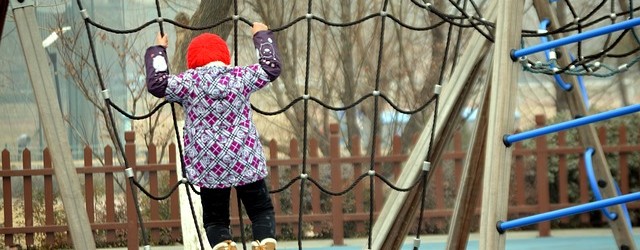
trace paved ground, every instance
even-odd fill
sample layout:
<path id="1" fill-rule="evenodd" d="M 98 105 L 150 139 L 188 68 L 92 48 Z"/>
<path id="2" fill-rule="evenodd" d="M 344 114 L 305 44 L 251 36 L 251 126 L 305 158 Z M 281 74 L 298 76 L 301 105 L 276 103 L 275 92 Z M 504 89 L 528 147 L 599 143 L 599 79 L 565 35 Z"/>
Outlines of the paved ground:
<path id="1" fill-rule="evenodd" d="M 616 249 L 615 241 L 610 229 L 585 229 L 581 230 L 552 230 L 551 237 L 537 238 L 537 232 L 524 231 L 522 232 L 507 232 L 506 250 L 534 250 L 546 249 L 581 250 L 585 249 L 594 250 L 605 250 Z M 345 239 L 345 246 L 332 246 L 331 240 L 306 240 L 302 242 L 302 248 L 310 250 L 359 250 L 366 249 L 367 239 Z M 440 250 L 445 249 L 446 235 L 430 235 L 426 236 L 421 236 L 422 241 L 420 249 L 429 250 Z M 288 241 L 286 242 L 280 242 L 278 250 L 298 250 L 298 241 Z M 474 250 L 478 249 L 478 234 L 471 234 L 467 250 Z M 151 250 L 174 250 L 183 249 L 183 246 L 152 246 Z M 408 250 L 412 249 L 414 237 L 408 237 L 401 250 Z M 640 245 L 640 228 L 634 228 L 634 235 L 636 243 Z"/>

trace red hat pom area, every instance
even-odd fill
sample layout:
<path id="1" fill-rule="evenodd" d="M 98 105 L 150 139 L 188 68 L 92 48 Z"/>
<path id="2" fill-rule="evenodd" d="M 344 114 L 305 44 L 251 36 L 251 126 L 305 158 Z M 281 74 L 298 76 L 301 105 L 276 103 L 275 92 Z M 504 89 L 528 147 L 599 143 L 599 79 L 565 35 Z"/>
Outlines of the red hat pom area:
<path id="1" fill-rule="evenodd" d="M 218 61 L 222 62 L 228 65 L 230 64 L 230 53 L 226 43 L 222 38 L 217 35 L 210 33 L 204 33 L 199 35 L 192 40 L 188 47 L 186 56 L 187 60 L 187 67 L 191 69 L 203 66 L 211 62 Z"/>

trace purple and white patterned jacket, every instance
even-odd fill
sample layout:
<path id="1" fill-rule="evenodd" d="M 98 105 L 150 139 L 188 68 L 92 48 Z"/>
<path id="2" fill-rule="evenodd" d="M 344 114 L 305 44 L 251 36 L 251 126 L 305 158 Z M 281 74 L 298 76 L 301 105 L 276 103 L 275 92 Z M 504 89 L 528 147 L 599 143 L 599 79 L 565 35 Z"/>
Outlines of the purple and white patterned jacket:
<path id="1" fill-rule="evenodd" d="M 169 101 L 181 103 L 185 110 L 184 143 L 184 163 L 188 180 L 195 185 L 208 188 L 224 188 L 249 184 L 267 177 L 266 160 L 256 127 L 253 122 L 249 98 L 250 94 L 264 87 L 280 75 L 280 62 L 274 37 L 272 31 L 259 31 L 252 37 L 259 57 L 258 64 L 232 67 L 215 62 L 175 75 L 168 74 L 166 51 L 163 46 L 153 46 L 147 49 L 145 56 L 145 63 L 148 91 L 156 97 L 165 98 Z"/>

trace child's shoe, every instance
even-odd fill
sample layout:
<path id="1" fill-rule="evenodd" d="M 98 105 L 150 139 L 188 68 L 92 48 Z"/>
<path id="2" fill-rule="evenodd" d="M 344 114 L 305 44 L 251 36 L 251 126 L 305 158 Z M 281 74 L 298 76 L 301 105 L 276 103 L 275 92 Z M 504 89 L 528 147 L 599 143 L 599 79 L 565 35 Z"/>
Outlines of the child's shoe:
<path id="1" fill-rule="evenodd" d="M 212 249 L 215 250 L 237 250 L 236 243 L 230 240 L 226 240 L 215 245 Z"/>
<path id="2" fill-rule="evenodd" d="M 261 241 L 254 241 L 250 244 L 252 245 L 252 250 L 276 250 L 277 242 L 275 239 L 271 238 L 266 238 Z"/>

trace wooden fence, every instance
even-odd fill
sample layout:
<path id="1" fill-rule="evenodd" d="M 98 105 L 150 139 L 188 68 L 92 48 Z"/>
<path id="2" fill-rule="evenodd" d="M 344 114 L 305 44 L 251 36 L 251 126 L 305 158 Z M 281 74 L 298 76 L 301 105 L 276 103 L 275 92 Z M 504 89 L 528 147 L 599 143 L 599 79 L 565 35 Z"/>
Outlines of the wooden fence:
<path id="1" fill-rule="evenodd" d="M 509 219 L 589 202 L 592 198 L 586 177 L 582 155 L 585 148 L 571 146 L 566 133 L 557 133 L 552 142 L 545 136 L 536 138 L 525 145 L 518 143 L 514 145 Z M 66 222 L 57 194 L 50 157 L 46 150 L 42 169 L 32 169 L 29 150 L 24 150 L 22 163 L 11 163 L 8 150 L 2 151 L 2 169 L 0 173 L 2 180 L 3 224 L 0 228 L 4 245 L 69 245 Z M 366 237 L 369 220 L 369 178 L 365 177 L 351 191 L 341 196 L 332 196 L 325 194 L 307 180 L 305 184 L 302 207 L 300 201 L 300 179 L 282 192 L 273 195 L 279 238 L 297 237 L 298 213 L 303 208 L 303 238 L 323 237 L 332 239 L 337 246 L 343 244 L 345 237 Z M 136 249 L 141 242 L 137 217 L 127 183 L 123 177 L 123 167 L 113 163 L 113 150 L 108 146 L 100 154 L 104 155 L 104 164 L 95 164 L 94 152 L 86 147 L 83 167 L 77 167 L 78 176 L 83 180 L 88 214 L 98 246 L 123 245 L 125 241 L 129 249 Z M 322 155 L 315 139 L 309 140 L 306 173 L 324 188 L 336 192 L 347 190 L 357 177 L 369 170 L 371 156 L 362 154 L 359 138 L 350 140 L 351 148 L 345 150 L 341 144 L 337 124 L 330 128 L 330 146 L 328 155 Z M 443 156 L 443 163 L 436 167 L 427 189 L 427 205 L 424 211 L 424 233 L 445 233 L 452 211 L 465 155 L 462 134 L 456 134 L 449 149 Z M 125 153 L 137 176 L 153 194 L 163 194 L 177 181 L 175 145 L 170 145 L 168 163 L 158 164 L 155 146 L 148 147 L 146 161 L 138 164 L 133 131 L 125 134 Z M 179 203 L 177 191 L 164 201 L 153 201 L 138 192 L 145 227 L 153 244 L 171 243 L 181 239 Z M 628 145 L 627 127 L 620 127 L 615 131 L 598 130 L 603 142 L 609 132 L 616 134 L 619 141 L 611 145 L 603 144 L 608 157 L 615 158 L 616 165 L 611 166 L 619 180 L 620 189 L 624 194 L 638 189 L 630 184 L 638 185 L 640 178 L 637 166 L 629 163 L 638 156 L 640 145 Z M 278 154 L 278 144 L 273 140 L 268 146 L 270 175 L 268 180 L 272 190 L 278 189 L 302 173 L 299 143 L 294 140 L 289 143 L 290 153 L 285 159 Z M 399 138 L 393 138 L 390 155 L 376 155 L 374 169 L 391 180 L 398 177 L 407 155 L 402 153 Z M 541 236 L 548 236 L 550 227 L 567 225 L 587 227 L 607 225 L 600 213 L 594 212 L 536 225 L 528 229 L 536 228 Z M 375 178 L 374 193 L 374 214 L 381 210 L 385 197 L 396 192 Z M 232 193 L 232 224 L 235 234 L 239 235 L 239 220 L 237 204 Z M 640 207 L 637 203 L 627 205 L 633 217 Z M 537 122 L 541 127 L 545 120 L 538 116 Z M 243 215 L 245 227 L 249 223 L 247 217 Z M 190 214 L 181 219 L 193 220 Z M 14 190 L 17 183 L 22 190 Z M 124 192 L 120 186 L 126 187 Z"/>

